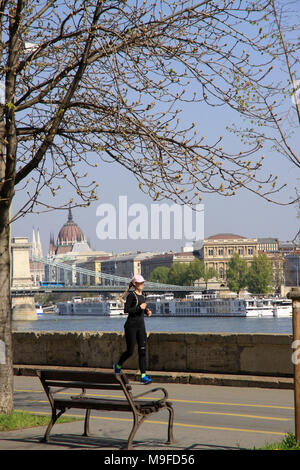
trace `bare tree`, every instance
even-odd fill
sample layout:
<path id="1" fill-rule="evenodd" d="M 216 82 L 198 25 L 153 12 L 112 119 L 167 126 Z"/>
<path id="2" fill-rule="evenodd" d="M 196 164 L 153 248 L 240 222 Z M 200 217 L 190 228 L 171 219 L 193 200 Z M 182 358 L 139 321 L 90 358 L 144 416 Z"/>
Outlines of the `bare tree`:
<path id="1" fill-rule="evenodd" d="M 274 75 L 268 74 L 269 87 L 258 88 L 255 98 L 255 102 L 250 103 L 248 97 L 245 96 L 245 89 L 241 90 L 240 99 L 248 102 L 248 116 L 244 113 L 250 123 L 250 127 L 238 128 L 232 125 L 231 129 L 249 143 L 260 141 L 263 145 L 284 158 L 287 164 L 295 167 L 296 171 L 300 169 L 299 139 L 300 135 L 300 76 L 299 72 L 300 56 L 300 40 L 299 35 L 300 23 L 299 2 L 295 0 L 286 1 L 280 0 L 273 0 L 270 4 L 271 12 L 266 27 L 261 32 L 269 42 L 268 46 L 269 54 L 276 59 L 276 66 L 274 70 Z M 295 187 L 295 195 L 291 201 L 299 212 L 300 197 L 299 188 Z M 299 243 L 300 230 L 295 234 L 290 234 L 293 244 Z M 276 187 L 276 180 L 272 184 Z"/>
<path id="2" fill-rule="evenodd" d="M 232 127 L 240 136 L 254 142 L 258 140 L 281 155 L 291 164 L 300 169 L 299 139 L 300 131 L 300 77 L 299 73 L 300 55 L 300 42 L 299 33 L 300 23 L 299 2 L 294 0 L 289 1 L 277 0 L 270 2 L 271 13 L 265 26 L 260 30 L 269 42 L 268 46 L 269 54 L 276 59 L 275 66 L 272 73 L 268 75 L 269 87 L 258 88 L 255 97 L 255 103 L 248 100 L 248 121 L 251 127 L 241 128 Z M 241 89 L 241 100 L 245 100 L 245 90 Z M 298 203 L 299 195 L 296 190 L 296 197 L 293 202 Z"/>
<path id="3" fill-rule="evenodd" d="M 219 134 L 212 143 L 201 132 L 206 106 L 227 107 L 238 114 L 249 116 L 249 103 L 241 98 L 240 89 L 249 90 L 253 96 L 269 90 L 268 76 L 277 57 L 269 51 L 276 45 L 276 38 L 271 42 L 262 34 L 261 25 L 267 24 L 273 13 L 271 1 L 230 0 L 202 1 L 184 0 L 168 2 L 164 0 L 127 1 L 123 0 L 47 0 L 40 2 L 25 0 L 0 0 L 0 19 L 1 25 L 0 48 L 1 59 L 0 78 L 5 94 L 0 110 L 0 343 L 1 350 L 0 379 L 0 411 L 9 412 L 12 408 L 12 388 L 9 259 L 9 223 L 28 212 L 71 207 L 78 204 L 87 205 L 96 198 L 97 183 L 92 176 L 99 161 L 117 162 L 134 174 L 141 190 L 148 193 L 153 199 L 168 198 L 182 204 L 196 204 L 204 193 L 214 192 L 224 196 L 234 195 L 241 188 L 245 188 L 271 201 L 281 189 L 275 176 L 260 173 L 263 161 L 261 136 L 252 135 L 252 142 L 242 151 L 227 150 Z M 188 103 L 199 104 L 199 121 L 185 123 L 181 116 L 182 107 Z M 10 219 L 9 210 L 16 190 L 21 191 L 24 202 L 23 207 Z M 75 190 L 72 199 L 65 197 L 67 183 Z M 49 193 L 53 199 L 53 203 L 49 203 Z"/>

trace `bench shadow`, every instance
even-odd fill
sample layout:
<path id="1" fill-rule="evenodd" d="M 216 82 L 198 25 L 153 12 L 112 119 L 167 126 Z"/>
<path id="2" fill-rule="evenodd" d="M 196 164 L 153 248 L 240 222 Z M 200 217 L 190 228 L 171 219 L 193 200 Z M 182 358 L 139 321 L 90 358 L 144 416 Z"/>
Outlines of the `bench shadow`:
<path id="1" fill-rule="evenodd" d="M 28 444 L 34 445 L 37 450 L 40 444 L 42 450 L 51 449 L 52 446 L 61 447 L 62 450 L 78 450 L 82 449 L 99 450 L 104 450 L 108 449 L 118 451 L 124 450 L 127 443 L 127 439 L 118 439 L 110 437 L 104 437 L 95 435 L 85 436 L 65 433 L 67 434 L 53 434 L 47 443 L 41 441 L 41 435 L 24 438 L 16 438 L 8 439 L 11 441 L 29 443 Z M 245 450 L 239 447 L 226 446 L 202 443 L 187 444 L 176 442 L 171 445 L 167 445 L 160 440 L 151 439 L 137 440 L 133 442 L 132 451 L 144 450 L 168 450 L 172 452 L 174 450 L 200 451 L 207 450 Z"/>
<path id="2" fill-rule="evenodd" d="M 72 449 L 103 449 L 107 448 L 111 449 L 120 450 L 125 446 L 127 441 L 124 439 L 119 439 L 107 438 L 96 436 L 92 436 L 86 437 L 78 435 L 70 434 L 52 434 L 50 440 L 47 442 L 41 442 L 41 436 L 34 436 L 26 438 L 12 438 L 8 441 L 22 442 L 34 445 L 37 450 L 40 445 L 41 450 L 45 450 L 47 448 L 51 449 L 54 445 L 57 449 L 58 446 L 65 450 Z"/>

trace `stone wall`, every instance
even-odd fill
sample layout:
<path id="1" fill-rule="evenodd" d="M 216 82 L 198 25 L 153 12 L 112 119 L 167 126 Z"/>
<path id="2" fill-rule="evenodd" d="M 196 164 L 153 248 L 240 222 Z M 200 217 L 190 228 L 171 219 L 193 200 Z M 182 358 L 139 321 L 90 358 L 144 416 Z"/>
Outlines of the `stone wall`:
<path id="1" fill-rule="evenodd" d="M 147 370 L 151 371 L 198 372 L 263 375 L 287 377 L 293 375 L 293 366 L 291 356 L 293 351 L 291 347 L 292 335 L 284 334 L 208 333 L 160 333 L 152 332 L 148 334 L 147 349 Z M 125 340 L 123 332 L 13 332 L 13 352 L 14 364 L 33 365 L 48 365 L 111 368 L 125 348 Z M 127 369 L 138 370 L 138 359 L 137 352 L 123 365 Z"/>

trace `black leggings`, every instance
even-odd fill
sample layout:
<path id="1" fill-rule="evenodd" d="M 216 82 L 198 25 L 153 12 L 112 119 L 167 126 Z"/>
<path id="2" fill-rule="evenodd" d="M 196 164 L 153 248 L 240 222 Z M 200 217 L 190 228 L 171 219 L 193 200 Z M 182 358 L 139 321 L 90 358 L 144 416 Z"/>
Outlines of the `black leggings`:
<path id="1" fill-rule="evenodd" d="M 138 346 L 139 363 L 139 367 L 142 374 L 146 372 L 146 335 L 145 326 L 125 325 L 124 330 L 125 328 L 125 336 L 126 340 L 127 350 L 122 354 L 118 363 L 121 366 L 127 359 L 133 355 L 136 342 L 137 342 Z"/>

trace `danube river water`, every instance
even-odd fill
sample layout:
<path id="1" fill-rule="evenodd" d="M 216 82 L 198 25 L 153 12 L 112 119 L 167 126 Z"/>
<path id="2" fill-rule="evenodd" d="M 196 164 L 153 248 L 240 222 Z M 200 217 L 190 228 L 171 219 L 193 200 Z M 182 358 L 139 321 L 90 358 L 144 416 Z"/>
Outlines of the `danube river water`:
<path id="1" fill-rule="evenodd" d="M 149 332 L 221 332 L 244 333 L 267 333 L 292 334 L 292 317 L 282 318 L 237 318 L 233 317 L 225 318 L 220 317 L 216 318 L 206 317 L 173 317 L 165 318 L 153 316 L 149 318 L 145 317 L 146 330 Z M 52 314 L 38 315 L 37 320 L 31 321 L 13 321 L 13 331 L 123 331 L 123 327 L 126 320 L 124 316 L 107 317 L 69 316 L 63 316 Z"/>

